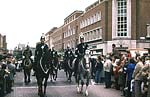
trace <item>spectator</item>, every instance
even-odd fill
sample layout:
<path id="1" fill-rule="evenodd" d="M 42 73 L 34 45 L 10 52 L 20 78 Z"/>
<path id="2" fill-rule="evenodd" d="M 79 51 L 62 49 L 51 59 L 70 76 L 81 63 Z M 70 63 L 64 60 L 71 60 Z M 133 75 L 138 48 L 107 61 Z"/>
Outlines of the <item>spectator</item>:
<path id="1" fill-rule="evenodd" d="M 13 89 L 12 88 L 14 81 L 15 70 L 15 66 L 16 65 L 12 64 L 12 56 L 8 56 L 7 65 L 9 73 L 10 71 L 7 81 L 7 92 L 11 92 Z"/>
<path id="2" fill-rule="evenodd" d="M 105 87 L 107 88 L 111 88 L 111 73 L 110 73 L 112 62 L 111 64 L 110 56 L 108 54 L 106 57 L 106 61 L 105 61 L 104 65 L 105 79 Z"/>
<path id="3" fill-rule="evenodd" d="M 101 76 L 100 76 L 103 69 L 103 65 L 101 56 L 98 56 L 95 68 L 96 70 L 95 81 L 97 84 L 101 82 Z"/>
<path id="4" fill-rule="evenodd" d="M 126 70 L 127 76 L 127 90 L 128 88 L 127 93 L 127 97 L 131 97 L 131 91 L 130 93 L 131 86 L 130 88 L 131 84 L 131 83 L 133 72 L 135 68 L 135 63 L 133 58 L 132 58 L 130 59 L 129 60 L 129 64 L 128 62 Z"/>
<path id="5" fill-rule="evenodd" d="M 141 77 L 140 73 L 141 74 L 140 72 L 142 69 L 144 65 L 143 65 L 141 56 L 138 56 L 137 58 L 137 62 L 138 62 L 135 67 L 134 74 L 133 72 L 133 77 L 135 81 L 134 89 L 134 93 L 135 97 L 142 97 L 141 89 L 141 85 L 142 81 Z"/>
<path id="6" fill-rule="evenodd" d="M 143 79 L 142 82 L 143 87 L 142 88 L 142 93 L 143 97 L 150 97 L 150 57 L 146 57 L 145 60 L 144 66 L 141 71 L 141 75 Z"/>

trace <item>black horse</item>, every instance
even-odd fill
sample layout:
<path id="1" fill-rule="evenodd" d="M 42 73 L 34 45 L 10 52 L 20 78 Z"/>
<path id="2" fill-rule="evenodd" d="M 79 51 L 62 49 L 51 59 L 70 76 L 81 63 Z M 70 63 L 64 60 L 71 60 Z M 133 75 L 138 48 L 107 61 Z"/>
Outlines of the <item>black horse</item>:
<path id="1" fill-rule="evenodd" d="M 58 68 L 59 61 L 58 63 L 58 57 L 54 58 L 51 58 L 50 61 L 51 65 L 50 66 L 50 73 L 51 83 L 54 79 L 56 82 L 58 70 L 59 66 Z"/>
<path id="2" fill-rule="evenodd" d="M 24 79 L 25 83 L 29 83 L 31 81 L 30 78 L 32 66 L 32 62 L 30 58 L 28 57 L 26 57 L 23 62 L 24 75 Z"/>
<path id="3" fill-rule="evenodd" d="M 44 52 L 38 61 L 37 59 L 35 63 L 36 63 L 36 64 L 34 68 L 35 68 L 35 73 L 37 81 L 38 87 L 38 95 L 41 97 L 46 97 L 46 93 L 47 81 L 49 77 L 50 69 L 50 56 L 48 51 L 46 52 Z M 43 89 L 43 83 L 42 85 L 43 82 L 44 80 L 44 92 Z"/>
<path id="4" fill-rule="evenodd" d="M 74 59 L 74 56 L 70 56 L 70 57 L 64 59 L 64 64 L 63 62 L 64 68 L 64 70 L 66 73 L 67 80 L 71 82 L 72 81 L 71 78 L 74 71 L 74 69 L 72 68 L 74 68 L 72 64 Z"/>
<path id="5" fill-rule="evenodd" d="M 88 88 L 91 76 L 91 62 L 90 58 L 91 60 L 90 56 L 90 52 L 91 51 L 87 50 L 85 52 L 84 58 L 83 56 L 79 61 L 79 62 L 78 66 L 75 61 L 76 61 L 76 58 L 73 62 L 73 67 L 76 66 L 77 66 L 77 70 L 75 76 L 76 81 L 77 85 L 77 92 L 79 93 L 83 93 L 83 87 L 86 82 L 86 86 L 85 95 L 88 96 Z M 81 89 L 79 88 L 80 82 L 81 80 Z"/>

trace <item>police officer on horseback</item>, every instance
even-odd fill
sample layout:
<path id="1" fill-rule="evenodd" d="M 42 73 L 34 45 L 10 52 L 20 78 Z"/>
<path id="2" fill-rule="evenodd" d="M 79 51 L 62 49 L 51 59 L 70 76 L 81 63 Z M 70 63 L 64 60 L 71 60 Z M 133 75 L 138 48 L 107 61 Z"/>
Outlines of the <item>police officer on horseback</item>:
<path id="1" fill-rule="evenodd" d="M 35 71 L 37 67 L 37 63 L 38 65 L 40 61 L 39 61 L 41 58 L 43 54 L 44 56 L 44 53 L 48 52 L 48 46 L 45 42 L 45 37 L 43 36 L 41 36 L 40 41 L 40 43 L 37 43 L 35 51 L 34 62 L 34 66 L 33 67 L 34 71 Z"/>
<path id="2" fill-rule="evenodd" d="M 33 62 L 32 58 L 31 60 L 32 52 L 29 46 L 30 45 L 27 45 L 25 50 L 23 52 L 23 57 L 24 55 L 23 61 L 23 63 L 25 59 L 28 58 L 32 61 L 30 62 Z"/>
<path id="3" fill-rule="evenodd" d="M 31 59 L 32 53 L 31 49 L 30 49 L 29 45 L 27 45 L 25 50 L 23 52 L 23 56 L 24 56 L 22 64 L 23 64 L 24 74 L 24 79 L 25 83 L 29 83 L 30 81 L 30 71 L 32 67 L 33 60 Z M 31 63 L 30 64 L 30 62 L 31 62 Z M 27 81 L 27 79 L 28 79 L 28 80 Z"/>
<path id="4" fill-rule="evenodd" d="M 74 55 L 71 49 L 69 44 L 68 43 L 67 48 L 64 53 L 64 57 L 65 65 L 64 63 L 65 67 L 64 65 L 65 69 L 65 72 L 67 68 L 66 64 L 67 65 L 66 63 L 68 62 L 69 59 L 70 61 L 70 65 L 73 60 L 74 56 Z"/>
<path id="5" fill-rule="evenodd" d="M 75 68 L 75 72 L 74 73 L 76 74 L 78 66 L 79 63 L 82 58 L 84 57 L 85 53 L 85 52 L 88 48 L 88 44 L 84 42 L 84 37 L 85 36 L 81 35 L 80 35 L 79 39 L 80 37 L 80 42 L 76 47 L 75 53 L 77 56 L 75 67 L 74 70 Z"/>
<path id="6" fill-rule="evenodd" d="M 74 57 L 74 55 L 71 49 L 69 44 L 68 43 L 67 48 L 64 54 L 64 58 L 67 59 Z"/>
<path id="7" fill-rule="evenodd" d="M 57 75 L 58 65 L 58 54 L 54 47 L 54 45 L 52 45 L 51 52 L 50 51 L 51 63 L 51 70 L 53 77 L 53 78 L 56 82 Z M 52 81 L 52 80 L 51 79 L 51 81 Z"/>
<path id="8" fill-rule="evenodd" d="M 55 60 L 55 58 L 59 57 L 58 56 L 57 52 L 54 47 L 55 46 L 52 46 L 51 53 L 51 58 Z"/>

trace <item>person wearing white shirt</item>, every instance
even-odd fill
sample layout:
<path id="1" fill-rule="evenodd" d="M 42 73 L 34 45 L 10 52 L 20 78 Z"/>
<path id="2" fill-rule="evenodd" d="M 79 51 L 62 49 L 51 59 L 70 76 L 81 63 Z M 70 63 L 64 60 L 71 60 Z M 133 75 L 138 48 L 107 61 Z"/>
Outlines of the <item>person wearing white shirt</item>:
<path id="1" fill-rule="evenodd" d="M 105 87 L 107 88 L 111 88 L 111 71 L 110 73 L 112 63 L 110 59 L 110 56 L 108 54 L 106 57 L 106 61 L 105 61 L 104 65 L 105 79 Z"/>

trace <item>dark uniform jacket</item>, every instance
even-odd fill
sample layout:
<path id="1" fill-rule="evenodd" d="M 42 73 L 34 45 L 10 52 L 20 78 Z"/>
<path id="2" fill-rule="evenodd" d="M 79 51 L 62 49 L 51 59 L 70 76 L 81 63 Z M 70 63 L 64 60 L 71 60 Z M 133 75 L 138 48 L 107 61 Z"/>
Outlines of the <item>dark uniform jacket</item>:
<path id="1" fill-rule="evenodd" d="M 44 53 L 48 52 L 48 45 L 44 43 L 40 43 L 36 45 L 35 54 L 35 61 L 41 60 L 40 59 Z"/>
<path id="2" fill-rule="evenodd" d="M 25 56 L 25 58 L 28 57 L 30 58 L 32 55 L 32 51 L 30 49 L 26 49 L 25 51 L 24 49 L 23 56 Z"/>
<path id="3" fill-rule="evenodd" d="M 78 57 L 86 55 L 85 54 L 85 52 L 88 47 L 89 46 L 85 43 L 81 43 L 77 45 L 75 53 Z"/>
<path id="4" fill-rule="evenodd" d="M 51 58 L 54 59 L 58 57 L 57 52 L 56 50 L 52 50 L 50 54 L 51 54 Z"/>
<path id="5" fill-rule="evenodd" d="M 71 49 L 67 49 L 65 52 L 64 56 L 66 60 L 67 59 L 73 57 L 74 55 Z"/>

